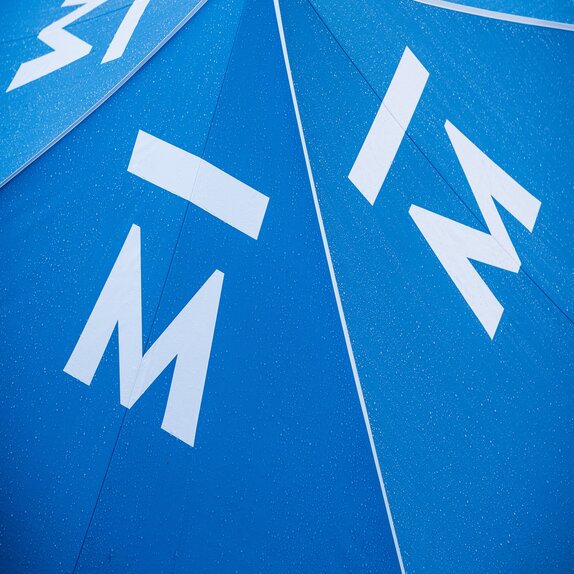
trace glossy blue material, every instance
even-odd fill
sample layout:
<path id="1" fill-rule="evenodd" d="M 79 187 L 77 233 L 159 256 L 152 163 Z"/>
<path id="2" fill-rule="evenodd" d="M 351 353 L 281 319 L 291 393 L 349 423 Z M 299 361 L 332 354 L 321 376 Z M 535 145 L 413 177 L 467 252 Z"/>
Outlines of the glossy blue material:
<path id="1" fill-rule="evenodd" d="M 492 21 L 424 6 L 407 0 L 395 3 L 282 0 L 281 5 L 299 106 L 322 211 L 394 520 L 407 572 L 458 573 L 571 571 L 573 551 L 572 472 L 574 407 L 571 388 L 574 375 L 572 204 L 574 139 L 571 62 L 574 51 L 574 34 Z M 506 213 L 501 214 L 524 265 L 518 275 L 479 264 L 477 269 L 505 308 L 498 332 L 491 342 L 407 213 L 412 203 L 476 228 L 484 228 L 483 220 L 443 127 L 447 118 L 543 203 L 532 235 Z M 406 46 L 410 47 L 430 73 L 429 82 L 376 204 L 372 208 L 347 177 Z"/>
<path id="2" fill-rule="evenodd" d="M 0 562 L 11 571 L 32 572 L 80 571 L 129 572 L 399 572 L 399 566 L 336 307 L 299 138 L 272 3 L 260 0 L 233 3 L 211 0 L 151 61 L 99 109 L 3 189 L 0 204 L 0 234 L 5 272 L 0 279 L 2 322 L 0 420 L 0 499 L 1 531 Z M 62 371 L 130 228 L 135 223 L 141 227 L 144 348 L 148 348 L 215 268 L 226 274 L 194 449 L 160 429 L 172 368 L 168 368 L 129 412 L 119 405 L 117 340 L 115 336 L 89 388 Z M 198 155 L 271 198 L 257 242 L 191 204 L 126 172 L 139 128 Z"/>

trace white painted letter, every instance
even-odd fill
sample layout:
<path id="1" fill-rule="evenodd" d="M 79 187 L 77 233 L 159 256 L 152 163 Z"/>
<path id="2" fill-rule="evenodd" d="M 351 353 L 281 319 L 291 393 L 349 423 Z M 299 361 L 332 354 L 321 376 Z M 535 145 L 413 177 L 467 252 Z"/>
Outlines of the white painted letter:
<path id="1" fill-rule="evenodd" d="M 63 7 L 81 4 L 80 7 L 44 28 L 38 35 L 38 39 L 54 51 L 21 64 L 6 92 L 13 90 L 49 74 L 76 61 L 90 53 L 92 46 L 64 29 L 68 25 L 76 21 L 108 0 L 87 0 L 83 2 L 68 1 L 63 2 Z"/>
<path id="2" fill-rule="evenodd" d="M 88 55 L 92 51 L 92 46 L 66 30 L 66 26 L 70 25 L 100 6 L 109 0 L 65 0 L 61 7 L 79 6 L 78 8 L 44 28 L 38 35 L 38 39 L 51 48 L 51 52 L 28 61 L 20 65 L 6 92 L 13 90 L 52 73 Z M 102 64 L 121 58 L 150 0 L 134 0 L 127 12 L 111 42 L 102 60 Z"/>
<path id="3" fill-rule="evenodd" d="M 201 158 L 145 132 L 140 129 L 135 143 L 128 168 L 129 172 L 145 180 L 190 202 L 254 239 L 258 237 L 268 204 L 269 198 Z"/>
<path id="4" fill-rule="evenodd" d="M 493 197 L 522 224 L 531 232 L 536 221 L 541 203 L 491 160 L 447 120 L 445 128 L 483 216 L 490 233 L 486 233 L 459 223 L 415 205 L 411 206 L 409 213 L 441 263 L 491 338 L 495 335 L 503 310 L 502 306 L 469 261 L 470 259 L 513 272 L 519 272 L 521 262 L 494 203 Z"/>
<path id="5" fill-rule="evenodd" d="M 130 409 L 166 367 L 176 358 L 176 362 L 166 408 L 161 428 L 193 447 L 218 310 L 224 274 L 216 270 L 144 355 L 142 351 L 142 311 L 140 227 L 133 225 L 78 341 L 64 369 L 66 373 L 89 386 L 117 324 L 118 327 L 120 379 L 120 403 Z"/>
<path id="6" fill-rule="evenodd" d="M 404 52 L 386 93 L 348 177 L 355 186 L 373 206 L 376 200 L 398 151 L 423 92 L 429 76 L 428 72 L 407 46 Z"/>

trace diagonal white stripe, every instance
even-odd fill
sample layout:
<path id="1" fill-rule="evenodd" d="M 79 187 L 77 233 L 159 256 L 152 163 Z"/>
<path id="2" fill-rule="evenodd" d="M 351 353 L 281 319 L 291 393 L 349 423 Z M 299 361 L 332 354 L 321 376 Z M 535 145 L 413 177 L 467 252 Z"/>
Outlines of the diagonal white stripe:
<path id="1" fill-rule="evenodd" d="M 103 64 L 119 58 L 123 55 L 126 48 L 150 0 L 134 0 L 116 32 L 101 62 Z"/>
<path id="2" fill-rule="evenodd" d="M 182 149 L 140 130 L 135 143 L 128 168 L 129 172 L 145 180 L 190 202 L 252 238 L 257 239 L 266 211 L 269 198 L 201 158 Z"/>
<path id="3" fill-rule="evenodd" d="M 483 17 L 491 19 L 506 21 L 521 24 L 567 31 L 574 31 L 574 24 L 548 20 L 489 10 L 460 4 L 444 0 L 414 0 L 418 3 L 449 10 Z"/>
<path id="4" fill-rule="evenodd" d="M 319 226 L 338 310 L 340 318 L 345 341 L 360 403 L 379 481 L 397 555 L 402 574 L 405 574 L 403 562 L 396 534 L 386 491 L 383 480 L 367 410 L 352 347 L 342 304 L 323 222 L 306 144 L 291 71 L 282 22 L 279 0 L 274 0 L 274 4 L 284 59 L 295 113 L 313 198 Z"/>
<path id="5" fill-rule="evenodd" d="M 404 52 L 370 129 L 348 177 L 372 206 L 375 202 L 393 162 L 419 102 L 429 76 L 428 72 L 407 46 Z"/>

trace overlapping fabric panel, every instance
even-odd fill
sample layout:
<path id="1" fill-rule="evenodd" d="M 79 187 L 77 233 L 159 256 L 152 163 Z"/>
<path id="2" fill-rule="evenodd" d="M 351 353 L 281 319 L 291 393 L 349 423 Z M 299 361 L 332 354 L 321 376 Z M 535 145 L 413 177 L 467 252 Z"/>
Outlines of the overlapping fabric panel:
<path id="1" fill-rule="evenodd" d="M 113 547 L 115 569 L 164 570 L 168 561 L 175 572 L 309 572 L 345 569 L 352 571 L 399 572 L 398 563 L 346 351 L 311 196 L 292 105 L 272 5 L 264 1 L 247 2 L 203 157 L 270 198 L 257 240 L 190 205 L 151 336 L 153 342 L 194 291 L 217 268 L 225 274 L 211 357 L 194 449 L 174 439 L 160 429 L 167 394 L 165 380 L 127 416 L 79 566 L 88 570 L 106 562 Z M 182 82 L 180 90 L 190 95 L 194 86 Z M 154 193 L 153 186 L 143 185 L 144 193 Z M 155 544 L 141 544 L 152 534 Z M 112 542 L 120 536 L 123 541 L 121 548 Z M 142 254 L 155 249 L 152 241 Z M 172 58 L 185 57 L 174 49 Z"/>
<path id="2" fill-rule="evenodd" d="M 0 43 L 0 124 L 2 128 L 0 183 L 8 178 L 57 138 L 112 91 L 127 77 L 183 22 L 199 9 L 205 0 L 87 0 L 45 1 L 35 0 L 31 2 L 6 2 L 2 9 L 2 39 Z"/>
<path id="3" fill-rule="evenodd" d="M 564 68 L 573 43 L 569 32 L 526 29 L 408 3 L 310 3 L 304 0 L 280 1 L 293 76 L 317 191 L 401 550 L 407 572 L 487 572 L 569 570 L 572 563 L 572 412 L 571 383 L 574 377 L 574 328 L 566 311 L 572 294 L 571 199 L 572 105 Z M 364 150 L 362 167 L 353 168 Z M 375 138 L 363 148 L 368 133 Z"/>
<path id="4" fill-rule="evenodd" d="M 340 323 L 299 138 L 272 4 L 263 0 L 232 4 L 212 0 L 137 74 L 92 115 L 5 187 L 2 199 L 2 245 L 9 245 L 8 272 L 2 280 L 3 306 L 2 483 L 1 514 L 5 517 L 2 562 L 22 571 L 63 571 L 244 572 L 335 571 L 396 572 L 400 569 Z M 143 349 L 132 374 L 138 304 L 141 308 Z"/>
<path id="5" fill-rule="evenodd" d="M 408 136 L 424 154 L 449 185 L 475 215 L 478 225 L 484 227 L 482 216 L 457 160 L 444 127 L 448 119 L 490 158 L 542 203 L 535 230 L 520 252 L 523 268 L 570 319 L 574 319 L 574 257 L 571 249 L 564 249 L 574 234 L 574 221 L 568 209 L 574 184 L 574 172 L 571 159 L 574 153 L 574 102 L 570 95 L 574 90 L 574 78 L 570 72 L 574 51 L 574 31 L 559 30 L 492 19 L 421 4 L 413 0 L 394 3 L 362 2 L 352 6 L 348 3 L 313 0 L 312 6 L 379 98 L 384 98 L 404 50 L 408 47 L 428 73 L 429 77 L 407 130 Z M 557 10 L 540 6 L 521 9 L 541 20 L 563 17 Z M 512 237 L 521 232 L 522 226 L 509 217 L 507 226 Z M 362 126 L 365 136 L 375 113 Z M 360 137 L 355 144 L 357 154 L 363 141 Z M 570 24 L 574 23 L 574 9 L 570 8 Z M 503 9 L 500 1 L 496 9 Z M 515 2 L 513 11 L 519 11 Z"/>
<path id="6" fill-rule="evenodd" d="M 168 49 L 186 55 L 166 65 L 161 52 L 141 70 L 142 80 L 136 77 L 76 129 L 3 188 L 0 209 L 0 230 L 4 272 L 1 279 L 2 350 L 1 439 L 1 503 L 2 542 L 0 562 L 14 571 L 72 571 L 101 486 L 125 410 L 119 403 L 117 338 L 112 338 L 93 385 L 89 388 L 62 372 L 133 223 L 142 228 L 144 246 L 153 245 L 153 249 L 146 250 L 141 282 L 146 304 L 142 305 L 143 333 L 147 341 L 185 213 L 185 202 L 171 201 L 168 192 L 143 192 L 141 180 L 126 171 L 139 128 L 151 130 L 200 155 L 205 144 L 244 2 L 210 6 L 177 35 Z M 190 96 L 179 89 L 183 78 L 188 86 L 202 86 Z M 142 90 L 139 84 L 148 78 L 157 80 L 151 89 Z"/>

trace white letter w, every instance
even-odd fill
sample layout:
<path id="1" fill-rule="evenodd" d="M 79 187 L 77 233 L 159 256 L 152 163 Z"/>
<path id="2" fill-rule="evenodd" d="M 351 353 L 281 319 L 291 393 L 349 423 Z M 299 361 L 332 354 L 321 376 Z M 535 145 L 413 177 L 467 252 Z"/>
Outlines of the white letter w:
<path id="1" fill-rule="evenodd" d="M 64 369 L 66 373 L 89 386 L 117 324 L 118 327 L 120 379 L 120 403 L 130 409 L 166 367 L 177 357 L 168 399 L 161 428 L 193 447 L 211 349 L 224 274 L 217 270 L 209 278 L 144 355 L 142 351 L 142 308 L 140 227 L 133 225 L 78 341 Z"/>
<path id="2" fill-rule="evenodd" d="M 490 233 L 486 233 L 462 224 L 415 205 L 411 206 L 409 213 L 426 240 L 460 292 L 491 338 L 494 337 L 504 309 L 469 260 L 477 261 L 516 273 L 520 270 L 521 263 L 494 202 L 493 197 L 524 226 L 532 233 L 542 203 L 521 186 L 490 159 L 455 127 L 448 120 L 445 125 L 446 130 Z"/>

